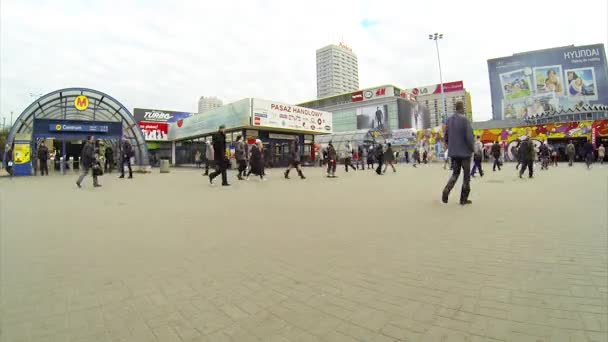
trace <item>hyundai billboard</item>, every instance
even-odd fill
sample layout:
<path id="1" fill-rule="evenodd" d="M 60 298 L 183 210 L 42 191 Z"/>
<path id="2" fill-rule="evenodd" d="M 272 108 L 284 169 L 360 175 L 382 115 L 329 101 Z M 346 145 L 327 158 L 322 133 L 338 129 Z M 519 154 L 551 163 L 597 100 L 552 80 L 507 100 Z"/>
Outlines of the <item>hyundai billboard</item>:
<path id="1" fill-rule="evenodd" d="M 505 57 L 488 60 L 488 66 L 494 119 L 517 119 L 550 111 L 573 108 L 582 105 L 608 104 L 608 81 L 605 49 L 603 44 L 582 46 L 570 46 L 520 53 Z"/>

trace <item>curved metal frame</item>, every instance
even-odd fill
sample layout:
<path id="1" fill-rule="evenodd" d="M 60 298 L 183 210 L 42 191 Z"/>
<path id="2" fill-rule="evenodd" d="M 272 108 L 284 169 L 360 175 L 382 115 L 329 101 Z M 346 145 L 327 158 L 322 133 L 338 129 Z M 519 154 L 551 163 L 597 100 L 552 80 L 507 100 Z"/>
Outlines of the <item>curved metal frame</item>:
<path id="1" fill-rule="evenodd" d="M 33 133 L 33 121 L 38 118 L 43 119 L 71 119 L 97 121 L 121 121 L 123 128 L 123 139 L 129 139 L 134 148 L 138 165 L 149 165 L 149 155 L 143 132 L 128 109 L 114 98 L 102 92 L 88 88 L 64 88 L 42 96 L 30 104 L 17 118 L 11 127 L 6 143 L 13 143 L 16 133 Z M 89 100 L 89 107 L 83 111 L 76 110 L 73 104 L 75 97 L 85 95 Z"/>

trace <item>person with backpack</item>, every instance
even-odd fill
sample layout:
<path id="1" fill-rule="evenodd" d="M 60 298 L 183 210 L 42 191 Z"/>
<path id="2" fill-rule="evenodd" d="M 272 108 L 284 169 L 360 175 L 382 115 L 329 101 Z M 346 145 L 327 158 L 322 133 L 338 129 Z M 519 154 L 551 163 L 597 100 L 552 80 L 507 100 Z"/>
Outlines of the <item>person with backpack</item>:
<path id="1" fill-rule="evenodd" d="M 484 174 L 482 167 L 483 153 L 483 144 L 481 143 L 480 136 L 477 136 L 477 139 L 474 145 L 473 161 L 474 163 L 473 167 L 471 171 L 471 177 L 475 177 L 475 174 L 477 170 L 482 178 Z"/>
<path id="2" fill-rule="evenodd" d="M 93 167 L 97 161 L 95 155 L 94 137 L 91 135 L 84 145 L 81 152 L 80 167 L 80 174 L 76 184 L 78 188 L 82 188 L 82 182 L 86 176 Z M 96 172 L 92 172 L 93 182 L 93 187 L 102 187 L 98 182 L 98 175 Z"/>
<path id="3" fill-rule="evenodd" d="M 546 142 L 542 142 L 542 143 L 539 149 L 539 153 L 541 161 L 541 170 L 548 170 L 549 165 L 550 151 L 550 150 Z"/>
<path id="4" fill-rule="evenodd" d="M 133 177 L 131 162 L 131 158 L 134 154 L 132 146 L 128 140 L 124 140 L 122 144 L 121 159 L 121 175 L 122 176 L 118 177 L 122 179 L 125 178 L 125 164 L 128 168 L 129 172 L 129 179 L 132 179 Z"/>

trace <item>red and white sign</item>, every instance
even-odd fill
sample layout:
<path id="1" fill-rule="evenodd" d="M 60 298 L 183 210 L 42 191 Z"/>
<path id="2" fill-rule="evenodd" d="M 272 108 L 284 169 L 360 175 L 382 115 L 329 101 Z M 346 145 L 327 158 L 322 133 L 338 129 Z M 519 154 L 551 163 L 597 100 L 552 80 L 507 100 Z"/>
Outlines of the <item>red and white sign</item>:
<path id="1" fill-rule="evenodd" d="M 329 112 L 292 105 L 264 100 L 258 99 L 253 99 L 253 125 L 256 126 L 268 127 L 325 133 L 332 133 L 333 127 L 332 118 L 332 114 Z"/>
<path id="2" fill-rule="evenodd" d="M 410 89 L 404 90 L 403 92 L 411 94 L 415 97 L 420 96 L 428 95 L 441 94 L 441 87 L 440 83 L 435 85 L 427 86 Z M 463 91 L 464 89 L 463 81 L 456 81 L 454 82 L 448 82 L 443 84 L 444 93 L 448 93 L 460 91 Z M 401 96 L 404 97 L 404 95 Z"/>
<path id="3" fill-rule="evenodd" d="M 168 123 L 154 122 L 142 122 L 144 121 L 138 123 L 140 128 L 143 132 L 146 141 L 168 141 Z"/>
<path id="4" fill-rule="evenodd" d="M 352 93 L 351 98 L 352 102 L 358 102 L 363 101 L 363 91 L 360 91 Z"/>

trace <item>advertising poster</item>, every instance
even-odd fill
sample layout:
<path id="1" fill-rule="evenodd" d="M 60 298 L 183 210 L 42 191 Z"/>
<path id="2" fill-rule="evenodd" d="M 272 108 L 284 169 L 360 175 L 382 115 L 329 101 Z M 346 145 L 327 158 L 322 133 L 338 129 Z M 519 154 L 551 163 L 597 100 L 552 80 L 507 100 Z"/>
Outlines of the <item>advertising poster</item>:
<path id="1" fill-rule="evenodd" d="M 251 113 L 251 99 L 247 98 L 242 100 L 228 104 L 211 110 L 203 114 L 195 115 L 182 120 L 182 119 L 168 123 L 168 131 L 169 139 L 179 139 L 196 136 L 200 136 L 217 131 L 220 125 L 224 125 L 229 128 L 245 127 L 250 125 Z"/>
<path id="2" fill-rule="evenodd" d="M 168 123 L 156 122 L 138 122 L 139 126 L 143 133 L 144 133 L 144 137 L 146 141 L 168 141 Z"/>
<path id="3" fill-rule="evenodd" d="M 13 161 L 15 165 L 21 165 L 29 163 L 31 160 L 31 148 L 29 143 L 15 143 L 14 145 L 13 156 Z"/>
<path id="4" fill-rule="evenodd" d="M 404 100 L 399 100 L 398 103 L 398 129 L 404 129 L 411 128 L 417 130 L 427 129 L 431 127 L 430 113 L 429 109 L 422 105 L 417 102 L 410 101 Z"/>
<path id="5" fill-rule="evenodd" d="M 569 46 L 515 54 L 512 56 L 488 60 L 488 65 L 493 111 L 493 119 L 522 118 L 528 115 L 534 115 L 549 111 L 570 109 L 583 105 L 608 105 L 608 80 L 605 49 L 603 44 L 583 46 Z"/>
<path id="6" fill-rule="evenodd" d="M 357 129 L 377 129 L 381 131 L 385 132 L 389 130 L 388 118 L 388 105 L 380 105 L 378 106 L 361 107 L 356 109 L 357 125 Z"/>
<path id="7" fill-rule="evenodd" d="M 328 112 L 292 105 L 264 100 L 258 99 L 253 99 L 253 109 L 252 126 L 279 128 L 324 133 L 331 133 L 333 129 L 332 114 Z"/>

